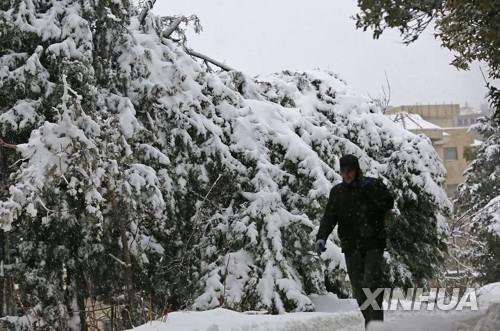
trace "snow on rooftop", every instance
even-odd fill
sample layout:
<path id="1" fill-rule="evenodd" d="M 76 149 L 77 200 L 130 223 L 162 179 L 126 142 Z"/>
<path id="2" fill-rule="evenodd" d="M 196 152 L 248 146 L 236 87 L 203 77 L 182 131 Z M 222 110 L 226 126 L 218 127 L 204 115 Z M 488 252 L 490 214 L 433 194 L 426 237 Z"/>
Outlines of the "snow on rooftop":
<path id="1" fill-rule="evenodd" d="M 414 114 L 403 112 L 387 115 L 392 121 L 398 124 L 402 127 L 407 130 L 412 130 L 433 129 L 442 129 L 441 127 L 425 120 L 418 114 Z"/>
<path id="2" fill-rule="evenodd" d="M 467 106 L 460 107 L 460 115 L 477 115 L 482 114 L 482 111 L 480 109 L 476 109 L 470 106 L 466 105 Z"/>
<path id="3" fill-rule="evenodd" d="M 474 141 L 472 145 L 473 146 L 478 146 L 482 144 L 483 142 L 483 141 L 476 139 L 474 139 Z"/>

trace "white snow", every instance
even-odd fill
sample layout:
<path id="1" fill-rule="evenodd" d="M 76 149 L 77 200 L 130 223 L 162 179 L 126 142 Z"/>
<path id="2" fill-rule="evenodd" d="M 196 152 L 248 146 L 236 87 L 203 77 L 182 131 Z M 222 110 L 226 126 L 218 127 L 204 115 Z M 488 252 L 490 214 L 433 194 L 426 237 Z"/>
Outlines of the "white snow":
<path id="1" fill-rule="evenodd" d="M 238 313 L 222 308 L 218 308 L 210 311 L 185 313 L 182 312 L 169 314 L 165 322 L 155 321 L 132 330 L 141 331 L 257 331 L 276 330 L 274 331 L 288 330 L 307 331 L 338 330 L 362 323 L 361 316 L 359 313 L 331 313 L 327 314 L 323 313 L 291 313 L 283 315 L 257 315 Z"/>
<path id="2" fill-rule="evenodd" d="M 310 297 L 316 306 L 316 312 L 308 312 L 288 313 L 277 315 L 270 315 L 265 312 L 251 312 L 241 313 L 222 308 L 199 312 L 187 311 L 169 313 L 165 318 L 154 321 L 133 329 L 135 331 L 277 331 L 364 331 L 364 321 L 355 299 L 339 299 L 332 293 L 323 296 L 315 295 Z M 484 301 L 479 311 L 441 311 L 437 310 L 405 311 L 401 310 L 384 312 L 384 323 L 372 322 L 367 330 L 372 331 L 457 331 L 473 330 L 482 331 L 500 331 L 500 283 L 494 283 L 483 287 L 477 291 L 482 299 L 486 299 L 486 292 L 490 296 L 488 301 Z M 385 301 L 383 306 L 388 307 Z"/>
<path id="3" fill-rule="evenodd" d="M 474 139 L 473 144 L 472 142 L 471 146 L 475 146 L 476 147 L 480 146 L 483 142 L 482 140 Z"/>
<path id="4" fill-rule="evenodd" d="M 38 116 L 35 109 L 39 106 L 39 102 L 34 101 L 19 100 L 16 104 L 12 109 L 0 115 L 0 122 L 9 123 L 13 130 L 24 129 L 24 128 L 37 122 Z"/>
<path id="5" fill-rule="evenodd" d="M 484 286 L 480 288 L 477 292 L 478 298 L 478 303 L 480 307 L 480 308 L 484 309 L 491 305 L 495 303 L 500 303 L 500 282 L 495 282 L 497 283 L 492 283 Z"/>

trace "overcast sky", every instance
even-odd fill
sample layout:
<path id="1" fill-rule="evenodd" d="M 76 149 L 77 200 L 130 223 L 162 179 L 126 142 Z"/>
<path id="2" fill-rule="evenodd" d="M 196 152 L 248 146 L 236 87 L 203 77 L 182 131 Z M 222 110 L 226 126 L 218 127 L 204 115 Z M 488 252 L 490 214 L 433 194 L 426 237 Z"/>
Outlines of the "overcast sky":
<path id="1" fill-rule="evenodd" d="M 486 89 L 477 63 L 469 72 L 459 71 L 449 65 L 453 57 L 449 51 L 440 47 L 429 30 L 411 46 L 402 45 L 397 32 L 388 31 L 378 40 L 373 40 L 371 33 L 355 29 L 355 23 L 350 17 L 357 11 L 356 0 L 257 0 L 247 1 L 225 0 L 157 0 L 154 12 L 161 15 L 185 14 L 195 14 L 200 18 L 203 29 L 200 35 L 189 34 L 188 46 L 251 75 L 264 75 L 285 69 L 304 70 L 319 68 L 331 70 L 337 73 L 360 93 L 376 97 L 382 95 L 381 88 L 385 81 L 384 71 L 388 76 L 391 86 L 391 105 L 422 103 L 468 103 L 476 107 L 485 100 Z"/>

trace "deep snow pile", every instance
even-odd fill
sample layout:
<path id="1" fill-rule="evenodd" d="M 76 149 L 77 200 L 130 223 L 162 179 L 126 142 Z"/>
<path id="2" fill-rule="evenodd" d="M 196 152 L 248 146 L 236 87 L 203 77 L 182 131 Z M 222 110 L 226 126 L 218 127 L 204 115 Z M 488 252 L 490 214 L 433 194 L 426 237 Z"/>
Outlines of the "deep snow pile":
<path id="1" fill-rule="evenodd" d="M 341 330 L 360 331 L 365 330 L 363 317 L 355 301 L 351 299 L 339 299 L 330 293 L 324 296 L 311 296 L 312 300 L 321 307 L 318 313 L 290 313 L 276 316 L 276 315 L 257 314 L 254 312 L 240 313 L 220 308 L 202 312 L 185 311 L 171 313 L 159 320 L 153 321 L 133 329 L 139 331 L 245 331 L 275 330 L 280 331 L 318 331 Z M 495 331 L 500 329 L 500 283 L 492 283 L 477 290 L 479 306 L 479 311 L 464 310 L 460 311 L 442 311 L 438 310 L 404 311 L 400 306 L 398 311 L 384 311 L 384 323 L 374 322 L 369 326 L 368 331 L 419 331 L 423 330 L 434 331 Z M 405 305 L 411 306 L 411 302 L 404 302 Z M 383 307 L 387 307 L 386 301 Z"/>
<path id="2" fill-rule="evenodd" d="M 290 330 L 313 331 L 340 330 L 363 324 L 362 315 L 358 312 L 352 311 L 338 314 L 326 313 L 315 313 L 307 312 L 293 313 L 278 315 L 268 315 L 248 314 L 240 313 L 221 308 L 200 312 L 175 312 L 170 314 L 162 321 L 154 321 L 133 329 L 137 331 L 161 331 L 165 330 L 172 331 L 255 331 L 273 330 L 282 331 Z"/>
<path id="3" fill-rule="evenodd" d="M 204 312 L 184 312 L 172 313 L 163 321 L 154 321 L 133 329 L 137 331 L 265 331 L 269 330 L 284 331 L 327 331 L 331 330 L 342 331 L 361 331 L 365 330 L 362 316 L 360 312 L 353 311 L 340 313 L 294 313 L 282 315 L 248 315 L 219 308 Z M 425 312 L 410 314 L 402 312 L 390 313 L 386 317 L 388 321 L 381 323 L 374 322 L 369 326 L 368 331 L 420 331 L 424 330 L 433 331 L 495 331 L 500 329 L 500 303 L 492 306 L 482 313 L 429 313 Z"/>
<path id="4" fill-rule="evenodd" d="M 19 281 L 27 309 L 35 321 L 73 328 L 83 321 L 84 301 L 88 296 L 102 303 L 134 306 L 131 313 L 147 300 L 162 309 L 167 296 L 176 307 L 207 309 L 223 305 L 237 310 L 308 311 L 315 309 L 308 293 L 347 292 L 342 256 L 334 235 L 321 259 L 310 254 L 311 247 L 330 187 L 340 180 L 337 161 L 344 152 L 357 155 L 366 174 L 383 178 L 397 195 L 398 228 L 390 229 L 389 282 L 393 284 L 418 283 L 439 271 L 446 231 L 444 217 L 451 207 L 442 187 L 446 171 L 428 139 L 403 130 L 389 119 L 367 98 L 358 95 L 333 73 L 321 71 L 284 72 L 255 80 L 240 72 L 213 73 L 193 59 L 176 42 L 161 39 L 157 33 L 164 27 L 158 17 L 149 17 L 142 28 L 127 1 L 102 1 L 94 8 L 86 1 L 21 1 L 11 8 L 1 7 L 1 29 L 14 37 L 3 41 L 6 51 L 0 54 L 1 99 L 0 104 L 0 133 L 18 146 L 19 156 L 9 155 L 12 160 L 19 159 L 8 182 L 9 193 L 0 203 L 0 222 L 19 243 L 11 253 L 18 259 L 11 274 Z M 69 326 L 56 324 L 65 319 L 69 320 Z"/>

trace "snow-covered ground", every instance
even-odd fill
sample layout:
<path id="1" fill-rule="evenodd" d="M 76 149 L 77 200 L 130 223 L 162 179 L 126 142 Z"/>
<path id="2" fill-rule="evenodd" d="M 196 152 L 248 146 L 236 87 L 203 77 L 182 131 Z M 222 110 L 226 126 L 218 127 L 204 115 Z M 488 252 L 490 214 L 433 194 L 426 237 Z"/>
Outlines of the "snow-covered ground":
<path id="1" fill-rule="evenodd" d="M 240 313 L 221 308 L 199 312 L 178 312 L 170 313 L 164 320 L 152 322 L 133 329 L 137 331 L 278 331 L 364 331 L 364 321 L 354 299 L 338 299 L 334 294 L 324 296 L 310 296 L 318 312 L 310 313 L 290 313 L 279 315 L 271 315 L 255 313 Z M 462 331 L 470 330 L 479 331 L 500 331 L 500 282 L 485 286 L 477 291 L 479 307 L 479 311 L 475 312 L 467 311 L 452 311 L 446 312 L 437 310 L 431 311 L 385 311 L 385 323 L 374 323 L 370 326 L 369 331 Z"/>

